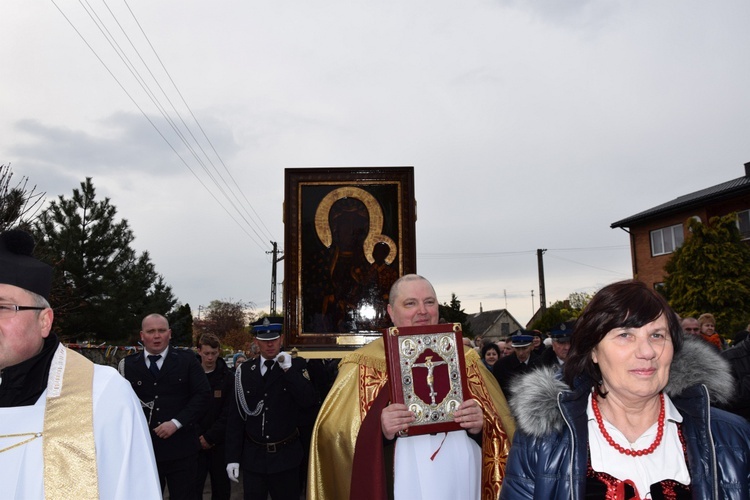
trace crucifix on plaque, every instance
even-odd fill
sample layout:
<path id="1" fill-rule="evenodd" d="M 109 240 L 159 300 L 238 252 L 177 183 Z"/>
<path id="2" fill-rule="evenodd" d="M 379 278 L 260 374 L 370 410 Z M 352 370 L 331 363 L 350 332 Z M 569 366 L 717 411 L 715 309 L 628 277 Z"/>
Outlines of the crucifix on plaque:
<path id="1" fill-rule="evenodd" d="M 423 367 L 427 368 L 427 374 L 426 379 L 428 386 L 430 390 L 429 394 L 431 399 L 431 405 L 437 405 L 435 397 L 437 393 L 434 388 L 434 367 L 447 363 L 443 360 L 436 362 L 432 362 L 433 356 L 427 356 L 424 363 L 413 364 L 414 367 Z"/>

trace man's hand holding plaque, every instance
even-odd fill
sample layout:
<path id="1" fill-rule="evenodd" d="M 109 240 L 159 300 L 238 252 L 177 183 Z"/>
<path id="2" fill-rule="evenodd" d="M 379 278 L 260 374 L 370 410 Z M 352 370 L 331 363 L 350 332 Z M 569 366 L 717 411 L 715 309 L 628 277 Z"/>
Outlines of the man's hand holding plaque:
<path id="1" fill-rule="evenodd" d="M 483 411 L 476 400 L 472 399 L 468 399 L 460 405 L 454 414 L 454 421 L 460 423 L 461 427 L 466 430 L 471 434 L 477 434 L 481 432 L 484 421 Z"/>
<path id="2" fill-rule="evenodd" d="M 383 409 L 381 416 L 381 425 L 384 436 L 389 440 L 394 439 L 397 435 L 406 433 L 410 424 L 416 420 L 414 413 L 410 411 L 406 405 L 398 403 L 394 403 Z"/>

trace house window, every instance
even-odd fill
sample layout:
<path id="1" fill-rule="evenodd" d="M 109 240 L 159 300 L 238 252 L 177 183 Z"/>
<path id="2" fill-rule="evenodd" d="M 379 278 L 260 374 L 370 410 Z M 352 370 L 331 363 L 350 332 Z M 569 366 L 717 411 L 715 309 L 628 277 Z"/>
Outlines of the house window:
<path id="1" fill-rule="evenodd" d="M 501 334 L 503 337 L 507 337 L 510 333 L 510 329 L 509 326 L 511 326 L 507 323 L 501 323 Z"/>
<path id="2" fill-rule="evenodd" d="M 683 242 L 683 229 L 682 224 L 676 225 L 655 230 L 650 232 L 651 240 L 651 246 L 652 256 L 662 255 L 672 253 L 677 248 L 681 246 Z"/>
<path id="3" fill-rule="evenodd" d="M 745 210 L 737 213 L 737 222 L 740 233 L 743 240 L 750 239 L 750 210 Z"/>

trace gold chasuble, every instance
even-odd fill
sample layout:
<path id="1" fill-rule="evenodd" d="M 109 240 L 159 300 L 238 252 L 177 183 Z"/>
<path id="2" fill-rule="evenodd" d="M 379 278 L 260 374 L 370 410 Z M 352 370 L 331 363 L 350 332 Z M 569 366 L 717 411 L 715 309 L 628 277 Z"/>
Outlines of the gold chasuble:
<path id="1" fill-rule="evenodd" d="M 312 500 L 349 499 L 355 449 L 360 428 L 369 410 L 387 382 L 387 372 L 383 342 L 382 338 L 344 356 L 339 366 L 338 376 L 323 404 L 314 427 L 310 449 L 307 499 Z M 497 500 L 500 491 L 515 424 L 505 399 L 494 376 L 486 369 L 477 353 L 472 349 L 465 349 L 465 356 L 468 386 L 472 397 L 478 401 L 484 412 L 484 424 L 482 432 L 482 466 L 481 477 L 482 499 Z M 373 464 L 372 474 L 379 474 L 383 464 Z M 387 482 L 392 491 L 392 466 Z M 381 433 L 377 441 L 382 442 L 383 438 Z M 387 463 L 393 457 L 384 457 Z"/>
<path id="2" fill-rule="evenodd" d="M 88 359 L 76 352 L 59 345 L 52 362 L 48 384 L 43 432 L 44 490 L 46 499 L 98 499 L 98 479 L 94 438 L 93 415 L 93 402 L 92 398 L 94 365 Z"/>

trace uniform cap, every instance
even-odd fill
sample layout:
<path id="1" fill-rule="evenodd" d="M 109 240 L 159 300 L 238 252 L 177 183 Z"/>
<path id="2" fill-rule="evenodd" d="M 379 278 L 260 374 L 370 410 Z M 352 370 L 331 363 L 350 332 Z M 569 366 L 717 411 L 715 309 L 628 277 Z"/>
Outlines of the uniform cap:
<path id="1" fill-rule="evenodd" d="M 522 334 L 518 334 L 520 335 L 515 335 L 511 337 L 511 346 L 515 348 L 525 347 L 531 345 L 534 337 L 532 335 Z"/>
<path id="2" fill-rule="evenodd" d="M 553 341 L 560 342 L 569 342 L 574 329 L 575 324 L 576 320 L 569 320 L 558 325 L 550 332 L 550 336 Z"/>
<path id="3" fill-rule="evenodd" d="M 256 339 L 263 340 L 274 340 L 280 337 L 282 332 L 282 325 L 277 323 L 275 324 L 268 324 L 258 325 L 253 327 L 253 331 L 256 335 Z"/>

